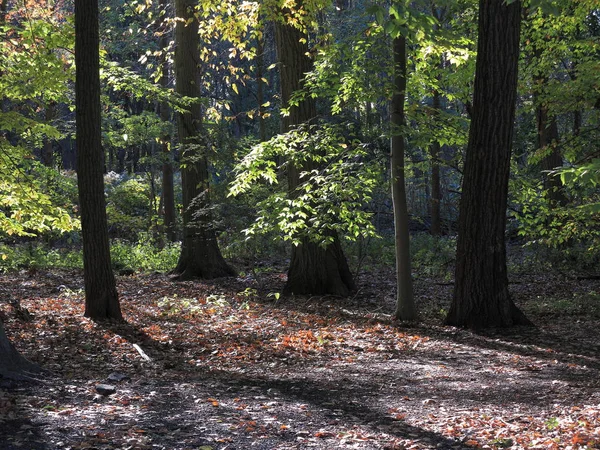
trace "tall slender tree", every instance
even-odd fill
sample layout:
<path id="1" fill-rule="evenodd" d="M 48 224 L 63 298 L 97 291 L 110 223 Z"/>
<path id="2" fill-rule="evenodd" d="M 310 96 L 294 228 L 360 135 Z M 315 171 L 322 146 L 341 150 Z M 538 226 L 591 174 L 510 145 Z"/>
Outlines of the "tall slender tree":
<path id="1" fill-rule="evenodd" d="M 165 234 L 168 240 L 172 242 L 176 241 L 175 206 L 173 162 L 171 147 L 171 134 L 166 134 L 161 137 L 162 157 L 163 157 L 162 172 L 162 205 Z M 162 87 L 166 89 L 169 84 L 169 65 L 166 51 L 169 41 L 169 6 L 166 0 L 159 0 L 159 17 L 157 25 L 158 32 L 160 36 L 159 41 L 159 46 L 162 51 L 160 73 L 160 83 Z M 169 121 L 171 115 L 171 111 L 167 101 L 162 101 L 159 107 L 161 120 L 165 122 Z"/>
<path id="2" fill-rule="evenodd" d="M 99 63 L 99 13 L 97 0 L 75 0 L 75 13 L 76 113 L 77 173 L 82 232 L 85 288 L 85 316 L 95 319 L 113 319 L 122 320 L 122 316 L 111 262 L 107 223 L 103 173 L 104 167 L 104 156 L 101 144 L 101 115 Z"/>
<path id="3" fill-rule="evenodd" d="M 176 279 L 204 278 L 206 279 L 234 275 L 235 271 L 226 263 L 220 251 L 212 221 L 210 201 L 208 162 L 206 145 L 203 139 L 202 108 L 200 102 L 201 90 L 201 66 L 199 50 L 199 24 L 195 9 L 198 3 L 196 0 L 175 0 L 177 22 L 175 33 L 176 48 L 175 53 L 176 92 L 183 96 L 198 100 L 191 105 L 187 112 L 177 112 L 177 123 L 179 139 L 181 145 L 183 208 L 183 239 L 180 257 L 174 272 Z"/>
<path id="4" fill-rule="evenodd" d="M 509 292 L 506 260 L 505 233 L 508 186 L 516 100 L 521 14 L 521 6 L 519 0 L 507 4 L 506 0 L 479 0 L 478 43 L 473 108 L 465 165 L 459 216 L 459 232 L 457 244 L 455 283 L 453 301 L 446 320 L 448 324 L 475 328 L 512 326 L 531 323 L 514 303 Z"/>
<path id="5" fill-rule="evenodd" d="M 326 248 L 305 238 L 300 244 L 293 246 L 287 281 L 284 292 L 296 294 L 328 294 L 346 296 L 356 288 L 338 237 L 334 235 L 332 241 Z M 308 123 L 317 117 L 315 100 L 309 96 L 304 97 L 298 104 L 290 105 L 292 94 L 302 88 L 305 74 L 313 69 L 313 62 L 309 55 L 308 38 L 303 31 L 292 25 L 277 20 L 276 27 L 276 42 L 281 82 L 281 94 L 282 106 L 289 109 L 289 114 L 282 119 L 282 131 L 285 132 L 298 125 Z M 298 195 L 297 188 L 301 185 L 300 176 L 301 171 L 312 170 L 308 163 L 300 168 L 288 161 L 287 168 L 289 196 Z"/>
<path id="6" fill-rule="evenodd" d="M 391 145 L 391 176 L 392 196 L 394 215 L 395 237 L 397 296 L 395 318 L 402 320 L 414 320 L 417 316 L 413 295 L 410 252 L 409 219 L 405 186 L 405 140 L 403 128 L 405 124 L 405 107 L 407 66 L 406 61 L 406 39 L 404 35 L 399 35 L 393 39 L 394 69 L 394 92 L 391 103 L 391 128 L 392 132 Z"/>

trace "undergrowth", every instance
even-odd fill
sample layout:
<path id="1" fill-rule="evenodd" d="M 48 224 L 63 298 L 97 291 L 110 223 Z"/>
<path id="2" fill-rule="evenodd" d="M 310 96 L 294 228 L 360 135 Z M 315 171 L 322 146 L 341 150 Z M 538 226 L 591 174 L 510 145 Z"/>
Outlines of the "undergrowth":
<path id="1" fill-rule="evenodd" d="M 83 269 L 83 258 L 81 246 L 53 248 L 42 243 L 8 244 L 2 243 L 0 247 L 0 271 L 5 272 L 14 271 L 22 269 Z M 131 243 L 127 241 L 116 240 L 111 243 L 111 259 L 113 267 L 118 273 L 149 272 L 155 271 L 164 272 L 171 270 L 176 266 L 180 251 L 180 244 L 168 244 L 161 249 L 151 243 L 143 242 Z"/>

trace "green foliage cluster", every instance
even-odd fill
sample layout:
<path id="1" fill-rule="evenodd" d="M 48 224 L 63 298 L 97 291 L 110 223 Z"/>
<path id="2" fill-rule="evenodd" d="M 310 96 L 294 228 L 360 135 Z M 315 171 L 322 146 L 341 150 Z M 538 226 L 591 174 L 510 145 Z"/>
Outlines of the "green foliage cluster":
<path id="1" fill-rule="evenodd" d="M 275 232 L 279 236 L 295 245 L 305 238 L 324 246 L 332 242 L 334 233 L 338 233 L 350 240 L 377 235 L 371 219 L 371 214 L 365 208 L 382 176 L 381 164 L 369 151 L 369 147 L 356 139 L 344 136 L 344 130 L 339 126 L 325 124 L 299 127 L 287 133 L 278 135 L 269 141 L 256 145 L 242 160 L 236 169 L 237 176 L 231 186 L 230 195 L 246 194 L 256 182 L 264 182 L 270 185 L 278 185 L 282 174 L 287 170 L 293 170 L 297 167 L 311 168 L 300 172 L 300 184 L 288 198 L 286 191 L 274 189 L 267 198 L 257 204 L 257 219 L 244 233 L 251 235 Z M 277 163 L 283 160 L 283 165 Z"/>
<path id="2" fill-rule="evenodd" d="M 128 239 L 136 242 L 139 233 L 149 233 L 151 226 L 151 219 L 152 215 L 151 206 L 150 192 L 148 184 L 144 178 L 140 176 L 134 176 L 132 177 L 117 175 L 114 171 L 105 176 L 105 184 L 107 196 L 107 215 L 110 235 L 123 239 Z"/>
<path id="3" fill-rule="evenodd" d="M 31 241 L 27 243 L 0 244 L 0 271 L 4 272 L 25 269 L 83 269 L 82 249 L 78 246 L 65 245 L 55 247 Z M 129 274 L 135 272 L 167 272 L 175 266 L 180 250 L 179 244 L 167 244 L 162 248 L 158 248 L 150 242 L 140 242 L 132 244 L 125 241 L 116 240 L 111 242 L 111 254 L 112 264 L 117 273 Z"/>

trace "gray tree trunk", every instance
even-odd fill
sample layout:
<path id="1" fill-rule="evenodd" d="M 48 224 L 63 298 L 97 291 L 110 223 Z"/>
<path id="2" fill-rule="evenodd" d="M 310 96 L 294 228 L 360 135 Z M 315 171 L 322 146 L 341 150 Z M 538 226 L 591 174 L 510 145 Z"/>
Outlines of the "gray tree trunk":
<path id="1" fill-rule="evenodd" d="M 414 302 L 410 252 L 409 219 L 405 186 L 405 143 L 403 126 L 405 125 L 405 117 L 404 110 L 407 72 L 406 65 L 406 39 L 403 35 L 393 39 L 394 69 L 394 84 L 395 90 L 391 102 L 391 180 L 395 233 L 396 274 L 397 290 L 395 318 L 401 320 L 414 320 L 418 317 Z"/>

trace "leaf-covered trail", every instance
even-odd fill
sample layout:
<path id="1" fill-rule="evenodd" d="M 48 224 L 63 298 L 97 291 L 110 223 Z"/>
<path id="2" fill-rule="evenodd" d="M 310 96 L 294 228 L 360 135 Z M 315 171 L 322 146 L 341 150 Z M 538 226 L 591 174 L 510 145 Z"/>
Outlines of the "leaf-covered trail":
<path id="1" fill-rule="evenodd" d="M 537 330 L 522 329 L 477 335 L 463 330 L 440 327 L 434 312 L 447 306 L 451 285 L 423 279 L 417 282 L 417 296 L 430 313 L 419 326 L 408 328 L 390 321 L 392 287 L 384 274 L 363 284 L 361 292 L 354 299 L 299 298 L 278 300 L 267 293 L 280 289 L 276 275 L 269 280 L 264 290 L 252 280 L 173 283 L 161 275 L 120 278 L 119 289 L 127 325 L 96 324 L 82 317 L 81 278 L 73 273 L 4 274 L 0 281 L 4 294 L 18 300 L 32 316 L 0 302 L 8 333 L 26 355 L 52 372 L 45 385 L 0 388 L 0 449 L 10 449 L 330 449 L 586 448 L 600 448 L 600 397 L 598 317 L 587 293 L 600 291 L 598 282 L 573 283 L 525 278 L 512 285 L 517 300 L 540 326 Z M 573 296 L 581 290 L 580 299 L 567 305 L 565 314 L 557 314 L 539 296 Z M 115 384 L 116 393 L 104 397 L 95 390 L 98 383 Z"/>

